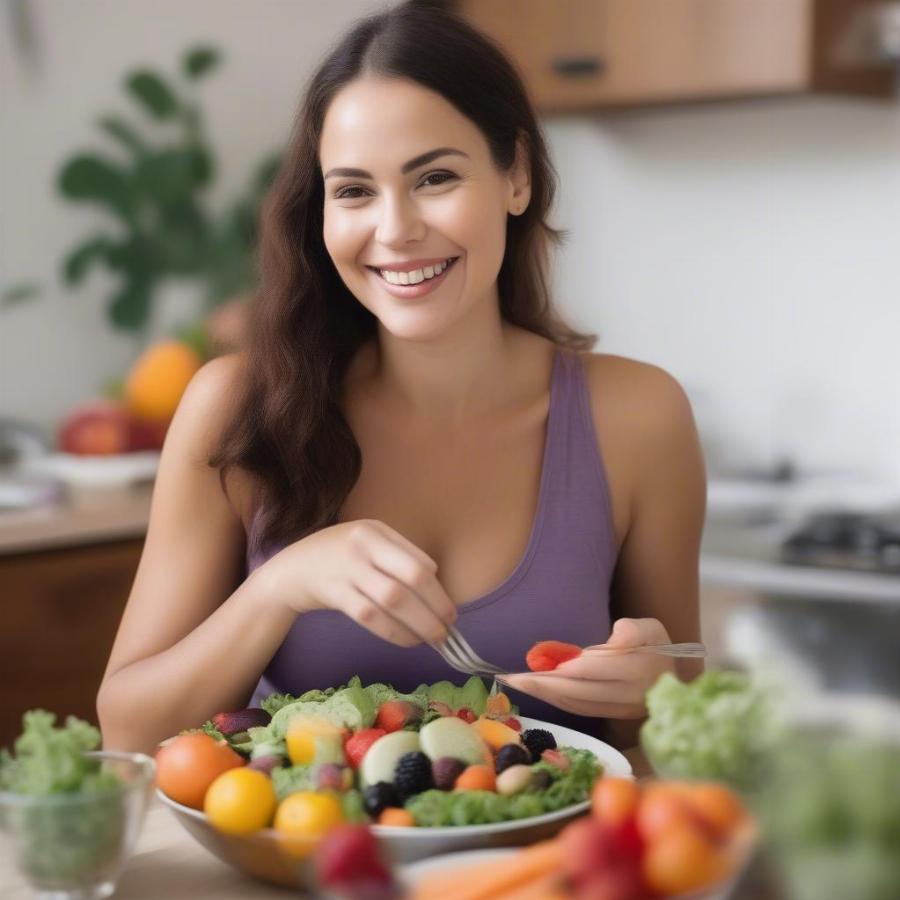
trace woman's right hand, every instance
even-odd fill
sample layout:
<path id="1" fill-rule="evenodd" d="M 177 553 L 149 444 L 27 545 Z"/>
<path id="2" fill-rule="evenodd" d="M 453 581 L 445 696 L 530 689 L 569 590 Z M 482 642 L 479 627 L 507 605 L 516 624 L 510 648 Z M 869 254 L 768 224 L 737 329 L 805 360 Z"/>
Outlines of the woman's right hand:
<path id="1" fill-rule="evenodd" d="M 447 627 L 456 621 L 457 610 L 436 577 L 437 565 L 426 553 L 382 521 L 365 519 L 341 523 L 320 530 L 284 548 L 264 565 L 270 570 L 279 600 L 299 613 L 325 608 L 340 611 L 377 636 L 401 646 L 440 642 L 446 637 Z"/>

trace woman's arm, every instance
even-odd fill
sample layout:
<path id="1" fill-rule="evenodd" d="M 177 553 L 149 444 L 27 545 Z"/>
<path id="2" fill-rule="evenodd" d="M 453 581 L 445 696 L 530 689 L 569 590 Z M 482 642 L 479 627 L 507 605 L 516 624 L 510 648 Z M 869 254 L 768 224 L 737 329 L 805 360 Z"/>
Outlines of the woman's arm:
<path id="1" fill-rule="evenodd" d="M 226 356 L 204 366 L 189 385 L 167 434 L 154 490 L 147 536 L 135 579 L 98 696 L 97 707 L 106 748 L 153 751 L 161 739 L 198 724 L 216 712 L 245 706 L 258 678 L 284 638 L 297 613 L 276 599 L 263 567 L 241 584 L 245 543 L 242 522 L 220 485 L 219 473 L 205 463 L 230 413 L 231 386 L 238 369 L 238 359 Z"/>
<path id="2" fill-rule="evenodd" d="M 611 613 L 615 619 L 656 620 L 672 642 L 700 641 L 699 586 L 699 555 L 706 508 L 706 476 L 703 455 L 689 399 L 677 381 L 661 369 L 632 362 L 631 411 L 627 420 L 628 442 L 631 446 L 628 480 L 630 487 L 628 526 L 621 548 L 611 590 Z M 635 745 L 643 718 L 611 722 L 619 746 Z M 674 669 L 680 678 L 690 680 L 702 671 L 702 659 L 676 659 Z M 625 635 L 626 642 L 641 643 L 640 635 Z M 653 631 L 656 625 L 643 621 L 641 627 Z M 634 631 L 632 626 L 622 622 L 618 628 Z M 664 640 L 660 633 L 653 640 Z"/>
<path id="3" fill-rule="evenodd" d="M 608 644 L 623 646 L 673 641 L 699 641 L 699 550 L 706 505 L 706 478 L 701 448 L 688 397 L 675 379 L 657 367 L 617 356 L 593 355 L 586 359 L 594 422 L 613 492 L 613 519 L 622 542 L 611 588 L 611 615 L 616 622 Z M 511 685 L 574 713 L 609 718 L 614 742 L 621 747 L 634 746 L 645 711 L 644 693 L 662 671 L 675 669 L 681 678 L 692 678 L 703 669 L 700 660 L 674 660 L 649 654 L 632 655 L 577 658 L 557 668 L 560 677 L 516 675 L 507 679 Z"/>

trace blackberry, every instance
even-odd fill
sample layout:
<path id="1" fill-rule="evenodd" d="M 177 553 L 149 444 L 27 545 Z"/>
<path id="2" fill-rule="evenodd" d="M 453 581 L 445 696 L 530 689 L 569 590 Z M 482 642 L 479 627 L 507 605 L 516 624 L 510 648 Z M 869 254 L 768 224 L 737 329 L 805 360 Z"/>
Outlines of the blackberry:
<path id="1" fill-rule="evenodd" d="M 440 790 L 449 791 L 453 789 L 457 778 L 465 770 L 466 765 L 463 761 L 456 758 L 448 757 L 442 757 L 435 761 L 432 766 L 432 771 L 434 786 Z"/>
<path id="2" fill-rule="evenodd" d="M 495 762 L 495 770 L 496 774 L 500 774 L 506 769 L 514 765 L 529 765 L 531 762 L 530 752 L 524 748 L 516 744 L 509 744 L 501 747 L 497 754 Z"/>
<path id="3" fill-rule="evenodd" d="M 388 782 L 380 781 L 366 788 L 363 799 L 365 810 L 372 819 L 377 819 L 381 812 L 388 807 L 397 807 L 402 804 L 397 790 L 394 785 Z"/>
<path id="4" fill-rule="evenodd" d="M 404 799 L 434 787 L 431 759 L 419 750 L 404 754 L 399 760 L 394 771 L 394 783 L 399 794 Z"/>
<path id="5" fill-rule="evenodd" d="M 530 753 L 533 761 L 535 762 L 539 761 L 544 750 L 551 749 L 556 749 L 557 745 L 556 740 L 550 732 L 542 729 L 528 729 L 522 735 L 522 740 Z"/>

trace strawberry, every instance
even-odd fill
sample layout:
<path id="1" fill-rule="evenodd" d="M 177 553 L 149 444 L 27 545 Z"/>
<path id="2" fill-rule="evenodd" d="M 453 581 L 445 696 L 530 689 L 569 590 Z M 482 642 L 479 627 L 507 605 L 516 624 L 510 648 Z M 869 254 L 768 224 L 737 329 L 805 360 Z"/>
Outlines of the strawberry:
<path id="1" fill-rule="evenodd" d="M 522 732 L 522 726 L 520 721 L 516 717 L 512 716 L 508 716 L 508 717 L 502 720 L 502 724 L 518 732 Z"/>
<path id="2" fill-rule="evenodd" d="M 580 656 L 582 652 L 581 648 L 576 645 L 550 640 L 538 642 L 531 647 L 526 656 L 527 667 L 532 671 L 552 671 L 560 664 Z"/>
<path id="3" fill-rule="evenodd" d="M 386 896 L 386 891 L 393 883 L 391 872 L 380 856 L 376 840 L 366 825 L 342 825 L 327 833 L 317 848 L 315 856 L 315 870 L 319 885 L 330 890 L 349 888 L 369 896 Z"/>
<path id="4" fill-rule="evenodd" d="M 541 759 L 549 764 L 554 766 L 564 772 L 568 771 L 571 767 L 571 763 L 568 757 L 561 751 L 554 749 L 547 749 L 542 752 Z"/>
<path id="5" fill-rule="evenodd" d="M 382 728 L 369 728 L 360 730 L 350 736 L 344 745 L 344 752 L 347 759 L 352 768 L 358 769 L 367 751 L 378 739 L 388 732 Z"/>
<path id="6" fill-rule="evenodd" d="M 473 722 L 478 718 L 475 714 L 474 711 L 469 708 L 464 707 L 456 711 L 456 716 L 466 722 L 471 724 Z"/>
<path id="7" fill-rule="evenodd" d="M 382 729 L 387 732 L 399 731 L 408 725 L 418 722 L 422 716 L 422 710 L 416 705 L 407 701 L 391 700 L 383 703 L 379 708 L 374 727 Z"/>

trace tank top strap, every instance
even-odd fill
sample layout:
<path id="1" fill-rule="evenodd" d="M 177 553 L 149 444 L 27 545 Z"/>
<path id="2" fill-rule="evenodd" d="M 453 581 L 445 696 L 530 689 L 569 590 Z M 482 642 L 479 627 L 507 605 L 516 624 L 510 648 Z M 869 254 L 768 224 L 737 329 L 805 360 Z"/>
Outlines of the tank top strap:
<path id="1" fill-rule="evenodd" d="M 551 392 L 551 412 L 548 424 L 547 449 L 549 454 L 548 494 L 545 514 L 558 523 L 551 531 L 565 534 L 568 529 L 590 522 L 601 545 L 600 550 L 606 562 L 612 563 L 617 552 L 607 474 L 596 432 L 584 354 L 561 347 L 556 350 Z"/>

